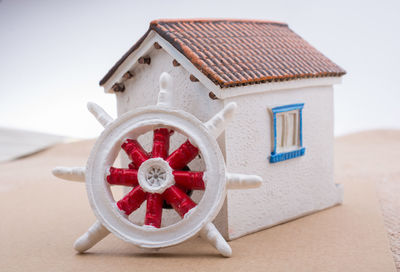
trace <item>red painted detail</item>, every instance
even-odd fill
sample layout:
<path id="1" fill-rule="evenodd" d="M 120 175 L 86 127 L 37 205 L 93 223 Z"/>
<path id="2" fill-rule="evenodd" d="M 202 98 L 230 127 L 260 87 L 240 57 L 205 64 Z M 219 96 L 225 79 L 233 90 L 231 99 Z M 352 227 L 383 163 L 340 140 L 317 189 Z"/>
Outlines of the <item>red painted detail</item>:
<path id="1" fill-rule="evenodd" d="M 125 150 L 125 151 L 132 161 L 132 162 L 129 166 L 129 168 L 134 169 L 138 169 L 141 164 L 145 161 L 149 159 L 149 155 L 143 148 L 138 141 L 130 139 L 127 139 L 121 146 L 121 148 Z"/>
<path id="2" fill-rule="evenodd" d="M 110 184 L 114 185 L 133 186 L 131 187 L 138 185 L 137 172 L 137 170 L 133 169 L 122 169 L 118 168 L 110 167 L 109 172 L 110 170 L 110 173 L 107 177 L 107 182 Z"/>
<path id="3" fill-rule="evenodd" d="M 169 143 L 170 135 L 172 135 L 173 131 L 166 128 L 160 128 L 154 130 L 153 146 L 152 151 L 152 156 L 153 158 L 158 157 L 160 157 L 164 159 L 167 158 L 169 150 Z"/>
<path id="4" fill-rule="evenodd" d="M 199 151 L 198 148 L 191 144 L 189 140 L 188 140 L 184 143 L 167 158 L 166 160 L 173 169 L 179 170 L 183 168 L 184 167 L 197 156 Z"/>
<path id="5" fill-rule="evenodd" d="M 163 195 L 162 195 L 167 202 L 175 209 L 178 214 L 182 217 L 190 210 L 197 205 L 196 204 L 196 203 L 192 201 L 190 197 L 188 196 L 181 190 L 176 186 L 173 185 L 164 191 Z"/>
<path id="6" fill-rule="evenodd" d="M 137 186 L 129 192 L 125 197 L 117 202 L 117 205 L 119 209 L 123 211 L 128 215 L 129 215 L 134 211 L 140 207 L 142 203 L 146 200 L 147 193 L 143 191 L 141 187 Z"/>
<path id="7" fill-rule="evenodd" d="M 174 179 L 176 184 L 181 186 L 187 189 L 196 190 L 205 190 L 205 185 L 203 179 L 203 172 L 182 171 L 173 171 Z"/>
<path id="8" fill-rule="evenodd" d="M 145 225 L 153 226 L 159 229 L 161 225 L 162 215 L 163 197 L 159 194 L 155 193 L 153 194 L 148 194 L 147 197 L 147 205 L 145 219 Z"/>

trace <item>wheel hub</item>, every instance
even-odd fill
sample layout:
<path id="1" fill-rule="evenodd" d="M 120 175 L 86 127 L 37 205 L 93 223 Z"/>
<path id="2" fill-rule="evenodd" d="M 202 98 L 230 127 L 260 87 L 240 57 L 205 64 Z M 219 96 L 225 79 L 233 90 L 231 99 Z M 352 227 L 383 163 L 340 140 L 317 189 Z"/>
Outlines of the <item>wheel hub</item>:
<path id="1" fill-rule="evenodd" d="M 171 167 L 169 165 L 164 159 L 160 158 L 151 158 L 142 163 L 143 164 L 139 167 L 138 174 L 138 181 L 140 185 L 145 192 L 162 194 L 164 191 L 175 183 L 174 180 Z"/>

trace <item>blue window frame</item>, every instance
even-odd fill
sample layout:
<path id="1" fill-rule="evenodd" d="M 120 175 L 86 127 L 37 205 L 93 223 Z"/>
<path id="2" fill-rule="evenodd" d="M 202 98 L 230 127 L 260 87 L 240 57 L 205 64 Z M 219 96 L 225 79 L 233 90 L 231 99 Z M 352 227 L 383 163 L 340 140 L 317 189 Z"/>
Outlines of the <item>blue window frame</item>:
<path id="1" fill-rule="evenodd" d="M 305 154 L 305 147 L 303 147 L 302 130 L 302 111 L 305 103 L 297 103 L 299 104 L 294 104 L 276 107 L 272 108 L 273 120 L 273 128 L 274 146 L 270 158 L 270 163 L 274 163 L 302 156 Z"/>

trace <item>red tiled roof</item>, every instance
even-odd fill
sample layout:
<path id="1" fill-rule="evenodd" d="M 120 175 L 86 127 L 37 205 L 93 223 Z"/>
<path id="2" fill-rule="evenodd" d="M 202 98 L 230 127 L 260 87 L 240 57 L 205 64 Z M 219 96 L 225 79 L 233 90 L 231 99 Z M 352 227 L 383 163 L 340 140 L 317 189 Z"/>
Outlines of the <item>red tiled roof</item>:
<path id="1" fill-rule="evenodd" d="M 152 29 L 169 42 L 197 68 L 213 82 L 222 88 L 273 81 L 280 81 L 300 78 L 338 76 L 344 75 L 345 71 L 322 54 L 290 29 L 287 24 L 276 22 L 252 20 L 219 20 L 202 19 L 198 20 L 157 20 L 151 22 L 149 30 L 114 66 L 100 82 L 100 85 L 104 84 L 127 57 L 140 45 Z"/>

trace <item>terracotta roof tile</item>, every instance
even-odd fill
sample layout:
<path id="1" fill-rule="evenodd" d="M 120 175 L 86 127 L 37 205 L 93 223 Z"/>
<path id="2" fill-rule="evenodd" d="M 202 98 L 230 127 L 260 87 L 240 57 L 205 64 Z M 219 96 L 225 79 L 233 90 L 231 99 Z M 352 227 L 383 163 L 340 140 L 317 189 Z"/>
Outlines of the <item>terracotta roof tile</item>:
<path id="1" fill-rule="evenodd" d="M 114 66 L 100 82 L 100 85 L 104 84 L 127 57 L 131 53 L 137 49 L 152 29 L 169 42 L 211 80 L 222 88 L 265 82 L 314 77 L 341 76 L 345 74 L 344 70 L 327 58 L 289 28 L 287 24 L 268 21 L 246 20 L 214 20 L 201 19 L 197 20 L 159 20 L 151 22 L 149 30 Z"/>

